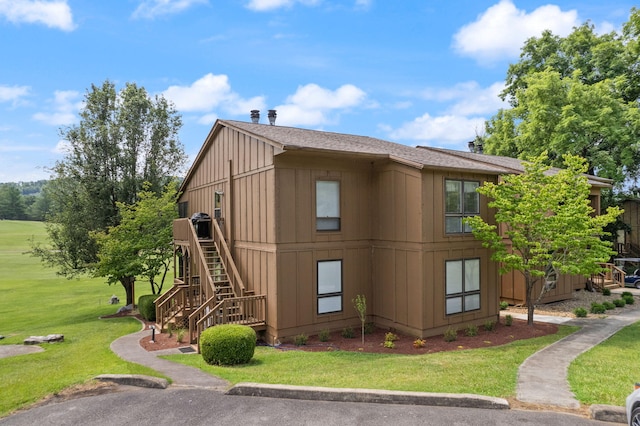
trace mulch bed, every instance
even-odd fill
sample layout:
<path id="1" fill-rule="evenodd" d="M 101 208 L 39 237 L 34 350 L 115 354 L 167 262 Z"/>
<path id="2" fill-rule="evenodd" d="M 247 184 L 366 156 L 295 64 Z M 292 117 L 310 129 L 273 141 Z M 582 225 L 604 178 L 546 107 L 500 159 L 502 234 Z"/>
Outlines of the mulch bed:
<path id="1" fill-rule="evenodd" d="M 442 335 L 425 338 L 425 346 L 421 348 L 414 347 L 415 337 L 409 336 L 394 332 L 398 338 L 394 343 L 394 348 L 384 348 L 385 334 L 390 331 L 376 328 L 373 333 L 365 334 L 365 342 L 363 346 L 360 333 L 356 330 L 354 338 L 344 338 L 339 331 L 331 333 L 328 341 L 322 343 L 317 336 L 309 336 L 306 345 L 298 346 L 289 341 L 276 347 L 281 350 L 326 351 L 335 350 L 374 353 L 401 354 L 413 355 L 497 346 L 518 340 L 533 338 L 556 333 L 558 329 L 558 325 L 537 322 L 531 327 L 523 320 L 514 319 L 511 326 L 506 326 L 503 317 L 493 331 L 486 331 L 479 325 L 477 336 L 467 336 L 464 329 L 458 331 L 456 341 L 446 342 Z M 151 324 L 136 316 L 144 322 L 149 335 L 142 338 L 139 343 L 145 350 L 152 351 L 190 346 L 185 342 L 178 342 L 175 331 L 171 337 L 167 332 L 161 333 L 155 333 L 155 341 L 151 342 Z"/>

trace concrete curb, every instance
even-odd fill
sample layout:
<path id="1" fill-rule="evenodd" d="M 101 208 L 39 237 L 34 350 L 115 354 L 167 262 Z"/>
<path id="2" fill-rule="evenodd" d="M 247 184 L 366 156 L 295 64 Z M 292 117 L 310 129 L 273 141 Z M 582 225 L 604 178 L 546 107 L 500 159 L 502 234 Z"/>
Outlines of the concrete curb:
<path id="1" fill-rule="evenodd" d="M 313 387 L 252 383 L 239 383 L 226 392 L 227 395 L 248 396 L 257 396 L 275 398 L 300 399 L 324 401 L 378 403 L 416 405 L 493 409 L 510 409 L 509 403 L 505 399 L 468 394 L 454 394 L 413 392 L 378 390 L 341 388 Z"/>
<path id="2" fill-rule="evenodd" d="M 103 382 L 112 382 L 120 385 L 124 385 L 158 389 L 166 389 L 168 386 L 168 382 L 166 379 L 144 375 L 122 374 L 103 374 L 95 377 L 95 380 Z"/>
<path id="3" fill-rule="evenodd" d="M 592 419 L 606 422 L 627 424 L 627 420 L 625 408 L 623 407 L 604 405 L 595 404 L 590 407 L 590 415 Z"/>

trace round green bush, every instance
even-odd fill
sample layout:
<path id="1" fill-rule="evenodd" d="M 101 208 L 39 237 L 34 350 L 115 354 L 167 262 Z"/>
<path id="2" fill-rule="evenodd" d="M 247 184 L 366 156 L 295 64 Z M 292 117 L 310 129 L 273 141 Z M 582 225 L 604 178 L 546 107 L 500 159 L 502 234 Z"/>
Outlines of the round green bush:
<path id="1" fill-rule="evenodd" d="M 626 301 L 623 299 L 617 299 L 613 300 L 613 302 L 616 307 L 624 307 L 626 305 Z"/>
<path id="2" fill-rule="evenodd" d="M 141 316 L 145 319 L 149 321 L 156 321 L 156 308 L 154 303 L 158 296 L 153 294 L 149 295 L 144 295 L 139 297 L 138 304 L 138 308 Z"/>
<path id="3" fill-rule="evenodd" d="M 582 307 L 579 307 L 574 310 L 574 315 L 575 313 L 576 317 L 581 318 L 587 317 L 588 312 L 587 311 L 586 309 Z"/>
<path id="4" fill-rule="evenodd" d="M 590 311 L 594 314 L 601 314 L 605 313 L 606 309 L 603 304 L 601 304 L 596 302 L 592 302 Z"/>
<path id="5" fill-rule="evenodd" d="M 250 327 L 244 325 L 234 324 L 224 324 L 206 329 L 200 336 L 200 350 L 204 360 L 207 364 L 216 365 L 232 365 L 248 363 L 254 354 L 257 338 L 255 331 Z"/>

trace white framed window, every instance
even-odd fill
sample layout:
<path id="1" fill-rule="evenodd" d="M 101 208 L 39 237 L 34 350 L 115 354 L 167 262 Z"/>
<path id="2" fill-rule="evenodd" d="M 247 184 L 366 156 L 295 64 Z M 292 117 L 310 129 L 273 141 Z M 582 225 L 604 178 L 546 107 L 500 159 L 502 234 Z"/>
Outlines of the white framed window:
<path id="1" fill-rule="evenodd" d="M 474 216 L 479 215 L 479 194 L 475 191 L 479 186 L 479 182 L 447 179 L 445 181 L 445 231 L 447 234 L 458 233 L 469 233 L 472 231 L 470 227 L 463 223 L 463 217 Z"/>
<path id="2" fill-rule="evenodd" d="M 317 310 L 318 314 L 322 314 L 338 312 L 342 311 L 342 260 L 324 260 L 317 262 Z"/>
<path id="3" fill-rule="evenodd" d="M 445 311 L 447 315 L 456 314 L 480 309 L 480 259 L 476 258 L 468 259 L 453 260 L 445 262 L 445 289 L 446 307 Z"/>
<path id="4" fill-rule="evenodd" d="M 316 231 L 339 231 L 341 226 L 340 219 L 340 181 L 324 181 L 320 180 L 316 182 Z"/>

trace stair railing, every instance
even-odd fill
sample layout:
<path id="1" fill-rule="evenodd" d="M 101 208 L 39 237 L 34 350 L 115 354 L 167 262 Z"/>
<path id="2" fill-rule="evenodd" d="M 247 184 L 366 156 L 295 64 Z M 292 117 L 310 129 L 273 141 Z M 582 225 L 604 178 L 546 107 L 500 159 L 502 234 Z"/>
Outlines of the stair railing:
<path id="1" fill-rule="evenodd" d="M 216 220 L 212 221 L 213 239 L 222 262 L 227 272 L 228 277 L 234 293 L 237 297 L 243 297 L 245 294 L 245 286 L 240 276 L 234 261 L 227 243 L 219 226 Z"/>
<path id="2" fill-rule="evenodd" d="M 624 288 L 625 283 L 625 274 L 624 270 L 614 264 L 610 263 L 598 263 L 605 271 L 600 274 L 603 276 L 603 281 L 610 281 L 614 284 Z"/>
<path id="3" fill-rule="evenodd" d="M 226 298 L 215 303 L 208 303 L 216 301 L 207 301 L 207 304 L 202 306 L 198 313 L 194 312 L 190 317 L 190 333 L 191 343 L 196 343 L 198 338 L 203 331 L 208 328 L 216 325 L 227 324 L 239 324 L 251 326 L 265 324 L 266 322 L 266 295 L 256 295 L 234 298 Z"/>
<path id="4" fill-rule="evenodd" d="M 171 289 L 155 300 L 156 308 L 156 321 L 159 325 L 161 329 L 164 329 L 170 321 L 184 309 L 186 305 L 187 292 L 188 286 L 186 285 L 175 285 Z"/>

